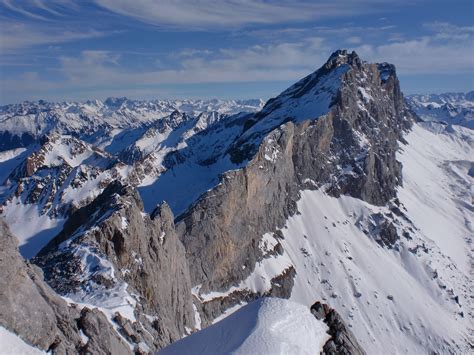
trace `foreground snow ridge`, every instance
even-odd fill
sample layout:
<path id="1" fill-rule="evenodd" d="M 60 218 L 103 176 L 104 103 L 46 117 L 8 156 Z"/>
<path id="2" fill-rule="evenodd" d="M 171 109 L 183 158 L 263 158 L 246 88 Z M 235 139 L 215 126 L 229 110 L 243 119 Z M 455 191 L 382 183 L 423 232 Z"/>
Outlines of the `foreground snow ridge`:
<path id="1" fill-rule="evenodd" d="M 316 354 L 320 352 L 323 346 L 330 337 L 326 332 L 328 328 L 323 322 L 318 320 L 310 313 L 310 309 L 300 304 L 287 300 L 272 298 L 262 298 L 243 307 L 223 320 L 205 329 L 179 341 L 169 346 L 158 353 L 159 355 L 176 354 L 223 354 Z"/>

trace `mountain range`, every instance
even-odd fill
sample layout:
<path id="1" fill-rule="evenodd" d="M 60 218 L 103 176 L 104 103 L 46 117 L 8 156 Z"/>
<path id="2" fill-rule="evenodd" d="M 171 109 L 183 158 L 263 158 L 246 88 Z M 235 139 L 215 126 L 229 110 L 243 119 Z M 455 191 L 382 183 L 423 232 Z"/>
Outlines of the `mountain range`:
<path id="1" fill-rule="evenodd" d="M 422 95 L 411 95 L 407 96 L 408 103 L 423 121 L 430 121 L 443 122 L 450 124 L 459 125 L 474 129 L 474 90 L 465 94 L 463 93 L 453 93 Z"/>
<path id="2" fill-rule="evenodd" d="M 78 103 L 27 102 L 0 107 L 0 335 L 11 351 L 67 353 L 186 353 L 233 352 L 237 353 L 322 352 L 326 354 L 403 353 L 467 353 L 472 350 L 471 249 L 473 230 L 474 130 L 474 94 L 402 95 L 394 64 L 365 62 L 354 52 L 338 50 L 321 67 L 270 100 L 174 100 L 137 101 L 119 97 Z"/>

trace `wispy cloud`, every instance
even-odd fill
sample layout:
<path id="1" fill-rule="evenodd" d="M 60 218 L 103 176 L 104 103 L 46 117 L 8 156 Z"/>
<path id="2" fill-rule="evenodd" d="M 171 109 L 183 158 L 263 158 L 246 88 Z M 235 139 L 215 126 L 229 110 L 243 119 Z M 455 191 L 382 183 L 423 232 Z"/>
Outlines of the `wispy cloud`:
<path id="1" fill-rule="evenodd" d="M 347 38 L 346 42 L 350 44 L 358 44 L 362 42 L 362 41 L 361 37 L 357 36 L 351 36 Z"/>
<path id="2" fill-rule="evenodd" d="M 474 35 L 474 26 L 458 26 L 448 22 L 432 22 L 430 23 L 426 23 L 422 26 L 435 33 L 435 38 L 443 40 L 472 40 Z"/>
<path id="3" fill-rule="evenodd" d="M 314 37 L 305 39 L 296 43 L 282 43 L 275 45 L 257 45 L 242 49 L 223 48 L 216 52 L 210 58 L 207 51 L 198 49 L 188 50 L 193 56 L 183 56 L 176 67 L 151 71 L 132 72 L 119 66 L 117 54 L 104 51 L 84 51 L 79 58 L 65 57 L 60 58 L 61 63 L 60 74 L 75 85 L 88 86 L 95 86 L 103 84 L 129 85 L 135 83 L 142 85 L 161 84 L 225 82 L 291 80 L 313 69 L 316 62 L 321 62 L 325 59 L 322 54 L 323 38 Z"/>
<path id="4" fill-rule="evenodd" d="M 5 8 L 13 12 L 27 17 L 28 18 L 39 20 L 47 20 L 47 18 L 40 15 L 33 11 L 30 11 L 26 8 L 20 5 L 14 4 L 12 1 L 8 0 L 3 0 L 1 3 L 4 7 Z M 39 1 L 37 7 L 42 8 L 44 4 L 40 3 Z"/>
<path id="5" fill-rule="evenodd" d="M 59 56 L 59 65 L 48 77 L 31 71 L 19 80 L 13 79 L 4 81 L 11 91 L 34 92 L 39 87 L 44 88 L 43 93 L 48 90 L 81 91 L 87 90 L 91 92 L 110 91 L 132 92 L 136 90 L 142 92 L 165 85 L 181 85 L 215 83 L 295 81 L 322 65 L 332 50 L 330 41 L 323 37 L 310 37 L 297 40 L 276 42 L 249 46 L 245 48 L 221 48 L 210 50 L 203 48 L 188 48 L 174 54 L 171 62 L 165 58 L 153 57 L 153 66 L 133 70 L 126 65 L 125 53 L 94 50 L 83 51 L 77 56 Z M 359 43 L 362 39 L 358 37 L 347 39 L 363 59 L 370 61 L 387 61 L 396 64 L 399 73 L 407 75 L 412 74 L 472 73 L 474 67 L 472 49 L 466 49 L 472 38 L 472 34 L 466 38 L 458 36 L 451 26 L 441 26 L 427 35 L 416 39 L 385 42 L 379 45 Z M 448 32 L 455 36 L 448 41 L 441 38 Z"/>
<path id="6" fill-rule="evenodd" d="M 396 64 L 399 71 L 404 74 L 419 74 L 436 73 L 440 74 L 455 73 L 468 73 L 472 75 L 474 71 L 474 26 L 458 26 L 445 22 L 427 23 L 423 26 L 432 32 L 428 35 L 413 39 L 407 40 L 396 40 L 391 43 L 379 45 L 374 45 L 366 44 L 355 48 L 361 55 L 369 60 L 376 61 L 389 61 Z"/>
<path id="7" fill-rule="evenodd" d="M 121 56 L 114 52 L 90 50 L 81 52 L 80 57 L 63 56 L 59 58 L 59 67 L 49 71 L 48 75 L 44 75 L 34 72 L 28 72 L 20 78 L 11 78 L 3 80 L 2 87 L 8 87 L 8 95 L 14 97 L 20 93 L 25 97 L 45 97 L 52 92 L 80 92 L 86 90 L 93 92 L 117 92 L 117 87 L 122 92 L 143 91 L 145 87 L 159 88 L 164 85 L 171 85 L 217 83 L 261 82 L 270 81 L 290 81 L 303 76 L 325 60 L 324 40 L 313 36 L 296 43 L 282 43 L 275 45 L 258 45 L 242 49 L 225 48 L 217 50 L 210 59 L 205 50 L 196 49 L 192 57 L 183 56 L 175 67 L 168 67 L 151 70 L 132 71 L 121 63 Z M 38 86 L 42 88 L 41 92 L 38 91 Z"/>
<path id="8" fill-rule="evenodd" d="M 436 74 L 459 73 L 468 73 L 474 71 L 473 51 L 460 44 L 438 44 L 434 43 L 428 38 L 398 42 L 378 46 L 368 45 L 361 46 L 355 49 L 363 57 L 372 61 L 387 61 L 396 64 L 398 71 L 404 74 Z"/>
<path id="9" fill-rule="evenodd" d="M 407 0 L 392 2 L 385 0 L 219 0 L 73 0 L 0 0 L 0 58 L 1 72 L 0 99 L 4 102 L 29 98 L 74 96 L 107 92 L 148 93 L 168 87 L 194 88 L 197 93 L 200 87 L 242 85 L 246 83 L 261 83 L 261 87 L 271 87 L 270 83 L 295 81 L 319 67 L 333 50 L 344 47 L 358 51 L 362 58 L 371 61 L 386 61 L 395 63 L 400 74 L 473 73 L 474 26 L 453 24 L 443 21 L 434 22 L 432 16 L 424 20 L 425 24 L 408 25 L 397 10 L 409 11 L 413 3 L 424 11 L 424 0 L 414 2 Z"/>
<path id="10" fill-rule="evenodd" d="M 53 25 L 48 26 L 33 24 L 10 21 L 3 21 L 0 33 L 0 50 L 5 54 L 14 50 L 22 49 L 32 47 L 36 47 L 48 44 L 57 44 L 105 36 L 111 34 L 112 32 L 99 31 L 94 29 L 75 29 L 69 30 Z"/>
<path id="11" fill-rule="evenodd" d="M 15 51 L 27 48 L 59 44 L 100 37 L 120 32 L 117 28 L 108 28 L 102 25 L 107 17 L 101 16 L 101 21 L 95 21 L 103 13 L 85 6 L 86 2 L 79 3 L 72 0 L 24 0 L 20 1 L 0 0 L 0 19 L 2 23 L 0 30 L 0 44 L 1 54 L 10 54 Z"/>
<path id="12" fill-rule="evenodd" d="M 325 38 L 330 38 L 334 43 L 347 44 L 361 43 L 365 40 L 370 40 L 377 38 L 390 36 L 393 31 L 396 30 L 396 26 L 392 25 L 376 26 L 356 26 L 352 24 L 347 24 L 332 27 L 328 26 L 308 26 L 290 27 L 286 26 L 282 28 L 262 28 L 236 31 L 232 34 L 236 37 L 246 36 L 250 38 L 257 38 L 263 41 L 275 43 L 283 40 L 290 41 L 290 40 L 297 41 L 303 38 L 314 36 Z"/>
<path id="13" fill-rule="evenodd" d="M 173 58 L 186 58 L 198 56 L 207 56 L 213 54 L 213 51 L 208 49 L 207 49 L 186 48 L 185 48 L 177 52 L 174 52 L 170 53 L 170 57 Z"/>
<path id="14" fill-rule="evenodd" d="M 323 18 L 344 17 L 364 13 L 364 14 L 379 11 L 389 5 L 388 1 L 376 0 L 362 0 L 358 1 L 344 0 L 323 1 L 295 0 L 277 0 L 273 1 L 253 0 L 164 0 L 160 1 L 146 0 L 95 0 L 97 4 L 109 10 L 122 15 L 132 17 L 143 22 L 159 26 L 167 26 L 200 29 L 208 29 L 235 27 L 252 24 L 272 24 L 302 21 L 312 21 Z"/>

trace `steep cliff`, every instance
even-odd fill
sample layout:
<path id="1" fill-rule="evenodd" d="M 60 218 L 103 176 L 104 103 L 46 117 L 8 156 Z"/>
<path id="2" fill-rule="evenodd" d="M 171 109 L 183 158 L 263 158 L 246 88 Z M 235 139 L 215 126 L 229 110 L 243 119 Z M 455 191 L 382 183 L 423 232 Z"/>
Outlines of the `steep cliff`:
<path id="1" fill-rule="evenodd" d="M 413 117 L 405 105 L 393 66 L 386 64 L 369 64 L 362 62 L 356 54 L 339 51 L 332 55 L 323 67 L 267 103 L 260 113 L 254 116 L 252 126 L 241 134 L 229 152 L 232 156 L 250 160 L 243 169 L 226 173 L 217 187 L 204 194 L 188 211 L 178 217 L 177 229 L 184 244 L 191 267 L 192 285 L 199 285 L 200 292 L 223 291 L 240 282 L 253 272 L 256 262 L 265 256 L 258 246 L 263 235 L 280 229 L 288 217 L 297 213 L 296 202 L 302 189 L 321 189 L 334 196 L 345 194 L 379 205 L 387 204 L 396 194 L 396 187 L 401 184 L 401 165 L 394 157 L 404 129 L 409 129 Z"/>
<path id="2" fill-rule="evenodd" d="M 93 202 L 73 213 L 64 226 L 63 231 L 46 246 L 33 261 L 44 270 L 46 280 L 57 292 L 78 304 L 89 304 L 98 308 L 107 315 L 110 322 L 131 346 L 137 348 L 146 343 L 145 349 L 156 349 L 180 338 L 194 328 L 194 317 L 191 298 L 188 265 L 184 255 L 184 249 L 175 232 L 172 213 L 166 205 L 159 206 L 151 216 L 144 213 L 140 197 L 135 190 L 116 181 L 111 183 Z"/>

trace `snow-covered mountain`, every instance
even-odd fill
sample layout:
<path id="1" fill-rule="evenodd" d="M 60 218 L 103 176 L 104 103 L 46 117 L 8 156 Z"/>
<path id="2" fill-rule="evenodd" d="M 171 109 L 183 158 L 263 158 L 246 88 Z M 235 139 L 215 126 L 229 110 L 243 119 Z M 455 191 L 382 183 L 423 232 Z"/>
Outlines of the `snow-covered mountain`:
<path id="1" fill-rule="evenodd" d="M 0 132 L 5 138 L 0 155 L 0 176 L 1 230 L 0 281 L 0 324 L 12 345 L 20 346 L 11 333 L 44 351 L 137 353 L 198 351 L 283 352 L 290 346 L 298 346 L 304 351 L 331 353 L 465 353 L 470 351 L 469 334 L 472 322 L 470 288 L 470 245 L 473 233 L 474 133 L 467 121 L 423 118 L 413 113 L 435 98 L 410 97 L 410 107 L 401 93 L 394 65 L 365 63 L 355 52 L 335 51 L 323 66 L 264 104 L 260 101 L 135 101 L 120 99 L 82 103 L 25 103 L 1 108 Z M 460 96 L 440 102 L 439 106 L 469 101 L 469 95 Z M 32 299 L 14 298 L 19 284 Z M 13 307 L 22 316 L 13 321 L 10 315 Z"/>
<path id="2" fill-rule="evenodd" d="M 0 107 L 0 151 L 26 146 L 38 140 L 44 135 L 55 133 L 70 135 L 80 138 L 101 147 L 105 147 L 110 144 L 113 138 L 124 131 L 141 128 L 145 129 L 147 125 L 164 117 L 170 116 L 175 110 L 195 118 L 202 113 L 214 112 L 219 115 L 230 115 L 242 112 L 256 112 L 265 104 L 262 100 L 160 100 L 146 101 L 130 100 L 126 98 L 109 98 L 104 101 L 97 100 L 82 102 L 72 102 L 52 103 L 43 101 L 14 104 Z"/>
<path id="3" fill-rule="evenodd" d="M 31 257 L 49 241 L 42 233 L 52 236 L 59 231 L 70 212 L 92 201 L 109 182 L 117 179 L 138 187 L 141 191 L 147 211 L 151 212 L 159 201 L 167 200 L 178 208 L 184 203 L 193 202 L 203 191 L 218 183 L 218 174 L 225 171 L 230 165 L 217 166 L 212 174 L 208 173 L 210 162 L 223 146 L 230 144 L 239 131 L 239 126 L 228 128 L 232 121 L 240 122 L 248 113 L 229 114 L 243 110 L 255 111 L 263 103 L 259 100 L 237 101 L 158 101 L 153 103 L 108 99 L 103 103 L 96 101 L 84 104 L 64 104 L 36 103 L 27 109 L 21 105 L 7 106 L 5 117 L 0 123 L 0 134 L 17 137 L 34 136 L 27 146 L 0 152 L 0 179 L 3 184 L 0 188 L 0 201 L 5 218 L 20 240 L 20 249 L 25 257 Z M 173 167 L 171 174 L 176 177 L 174 166 L 180 173 L 181 180 L 173 179 L 174 190 L 160 187 L 169 183 L 166 171 Z M 88 116 L 67 113 L 72 108 L 84 111 L 93 104 L 96 110 L 88 110 Z M 34 133 L 35 121 L 42 128 Z M 174 202 L 168 198 L 170 193 L 175 195 Z M 152 194 L 155 189 L 159 189 L 160 195 Z M 196 174 L 201 174 L 202 179 L 196 180 Z M 180 113 L 176 107 L 187 110 Z"/>
<path id="4" fill-rule="evenodd" d="M 474 129 L 474 91 L 466 93 L 449 93 L 441 94 L 419 95 L 409 95 L 407 99 L 410 105 L 420 118 L 425 121 L 436 121 L 454 125 L 459 125 Z"/>

